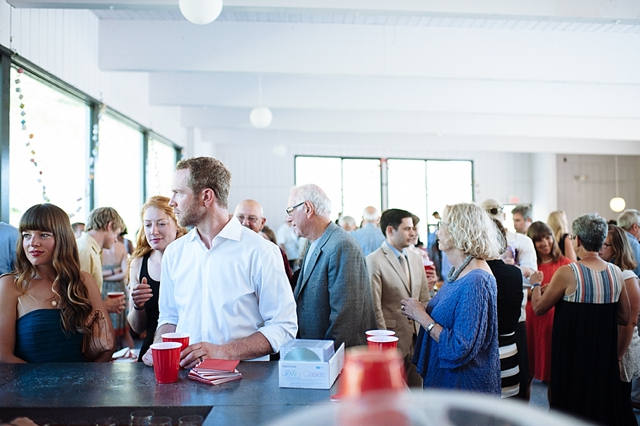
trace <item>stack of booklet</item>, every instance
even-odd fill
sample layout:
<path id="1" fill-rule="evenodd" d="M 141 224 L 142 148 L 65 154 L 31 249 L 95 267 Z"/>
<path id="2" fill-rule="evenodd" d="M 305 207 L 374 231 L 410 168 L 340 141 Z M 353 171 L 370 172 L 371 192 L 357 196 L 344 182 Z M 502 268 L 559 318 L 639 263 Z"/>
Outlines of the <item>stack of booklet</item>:
<path id="1" fill-rule="evenodd" d="M 235 380 L 241 379 L 242 375 L 236 368 L 239 363 L 239 360 L 206 359 L 191 369 L 188 375 L 190 379 L 209 384 L 216 385 Z"/>

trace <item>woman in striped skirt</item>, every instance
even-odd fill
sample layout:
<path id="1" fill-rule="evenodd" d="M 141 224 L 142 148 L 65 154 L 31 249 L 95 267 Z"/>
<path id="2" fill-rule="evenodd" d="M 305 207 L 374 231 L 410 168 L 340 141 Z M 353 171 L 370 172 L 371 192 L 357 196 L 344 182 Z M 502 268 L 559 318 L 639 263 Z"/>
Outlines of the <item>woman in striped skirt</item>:
<path id="1" fill-rule="evenodd" d="M 501 394 L 502 398 L 512 397 L 518 395 L 520 388 L 520 373 L 518 353 L 515 337 L 515 329 L 519 321 L 521 304 L 523 299 L 522 286 L 522 275 L 520 269 L 512 265 L 508 265 L 501 259 L 487 260 L 487 262 L 496 280 L 497 286 L 497 297 L 498 337 L 500 356 L 501 378 Z M 501 234 L 506 247 L 506 232 L 500 220 L 492 219 Z"/>

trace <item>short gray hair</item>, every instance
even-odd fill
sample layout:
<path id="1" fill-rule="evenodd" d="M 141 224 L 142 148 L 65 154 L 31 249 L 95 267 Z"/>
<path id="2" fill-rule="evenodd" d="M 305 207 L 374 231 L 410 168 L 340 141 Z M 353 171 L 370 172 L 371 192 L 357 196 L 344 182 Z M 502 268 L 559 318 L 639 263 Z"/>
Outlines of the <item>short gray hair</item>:
<path id="1" fill-rule="evenodd" d="M 516 207 L 512 209 L 511 213 L 514 214 L 520 214 L 523 218 L 525 220 L 531 220 L 532 218 L 532 210 L 530 206 L 526 205 L 517 205 Z"/>
<path id="2" fill-rule="evenodd" d="M 293 188 L 291 194 L 296 201 L 296 203 L 303 201 L 308 201 L 314 206 L 316 215 L 323 217 L 329 218 L 331 211 L 331 201 L 323 190 L 318 186 L 314 184 L 305 184 Z"/>
<path id="3" fill-rule="evenodd" d="M 628 231 L 629 231 L 631 227 L 635 224 L 640 225 L 640 211 L 633 209 L 628 209 L 621 213 L 622 214 L 618 217 L 617 224 L 618 226 Z"/>
<path id="4" fill-rule="evenodd" d="M 608 226 L 607 221 L 596 213 L 592 213 L 582 215 L 575 219 L 572 224 L 572 233 L 581 239 L 580 240 L 585 250 L 592 252 L 599 251 L 607 236 L 608 230 Z"/>

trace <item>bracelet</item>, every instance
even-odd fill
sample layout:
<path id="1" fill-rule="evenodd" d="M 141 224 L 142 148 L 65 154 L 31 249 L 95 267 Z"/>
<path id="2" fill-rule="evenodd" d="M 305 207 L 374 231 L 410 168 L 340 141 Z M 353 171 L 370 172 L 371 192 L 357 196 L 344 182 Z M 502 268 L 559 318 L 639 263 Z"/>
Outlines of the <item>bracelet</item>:
<path id="1" fill-rule="evenodd" d="M 140 308 L 138 308 L 138 306 L 134 304 L 134 309 L 140 311 L 145 309 L 144 305 Z"/>
<path id="2" fill-rule="evenodd" d="M 434 327 L 435 327 L 436 323 L 435 321 L 431 323 L 426 327 L 426 333 L 430 336 L 431 336 L 431 332 Z"/>
<path id="3" fill-rule="evenodd" d="M 539 283 L 535 283 L 537 284 L 533 284 L 531 285 L 532 289 L 536 287 L 540 287 L 542 285 Z"/>

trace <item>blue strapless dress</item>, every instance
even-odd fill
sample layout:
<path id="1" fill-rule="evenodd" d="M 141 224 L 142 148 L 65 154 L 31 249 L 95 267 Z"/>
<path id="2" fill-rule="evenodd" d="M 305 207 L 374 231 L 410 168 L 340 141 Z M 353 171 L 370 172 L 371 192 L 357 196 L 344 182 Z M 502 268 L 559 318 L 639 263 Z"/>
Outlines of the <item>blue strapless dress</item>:
<path id="1" fill-rule="evenodd" d="M 16 323 L 16 338 L 14 354 L 28 363 L 61 362 L 83 362 L 82 347 L 83 333 L 77 332 L 67 335 L 61 327 L 61 309 L 38 309 L 27 314 L 18 319 Z"/>

